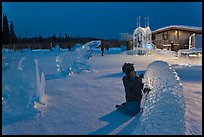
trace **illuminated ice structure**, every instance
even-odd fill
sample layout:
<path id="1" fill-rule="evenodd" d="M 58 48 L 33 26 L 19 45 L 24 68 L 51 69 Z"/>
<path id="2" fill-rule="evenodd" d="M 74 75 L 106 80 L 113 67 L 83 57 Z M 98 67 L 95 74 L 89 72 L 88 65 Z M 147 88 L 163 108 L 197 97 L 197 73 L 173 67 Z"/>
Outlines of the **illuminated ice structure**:
<path id="1" fill-rule="evenodd" d="M 201 65 L 202 67 L 202 49 L 200 48 L 194 48 L 190 49 L 183 49 L 178 51 L 178 65 L 188 66 L 197 65 L 195 66 L 199 66 Z"/>
<path id="2" fill-rule="evenodd" d="M 139 134 L 156 135 L 160 134 L 165 135 L 174 135 L 172 134 L 180 135 L 185 134 L 186 129 L 185 126 L 185 103 L 183 93 L 183 88 L 180 79 L 174 69 L 165 62 L 161 61 L 155 61 L 148 65 L 148 66 L 144 76 L 143 81 L 145 84 L 145 86 L 150 86 L 151 90 L 147 96 L 142 114 L 138 116 L 138 121 L 134 121 L 137 123 L 133 134 Z"/>
<path id="3" fill-rule="evenodd" d="M 92 52 L 92 49 L 97 47 L 102 44 L 100 40 L 97 41 L 92 41 L 85 44 L 84 45 L 80 44 L 76 44 L 69 52 L 65 52 L 61 54 L 56 57 L 57 69 L 63 76 L 66 76 L 72 73 L 79 73 L 86 70 L 90 70 L 91 66 L 89 65 L 88 60 L 91 56 Z"/>
<path id="4" fill-rule="evenodd" d="M 153 45 L 152 40 L 152 34 L 151 30 L 149 26 L 149 16 L 147 19 L 147 26 L 146 23 L 146 17 L 145 20 L 145 28 L 141 27 L 140 24 L 140 16 L 139 19 L 139 24 L 138 21 L 138 17 L 137 20 L 137 28 L 134 30 L 133 35 L 133 49 L 132 54 L 142 55 L 146 55 L 151 54 L 151 50 L 153 50 L 155 46 Z M 131 54 L 130 52 L 129 54 Z"/>
<path id="5" fill-rule="evenodd" d="M 2 64 L 2 114 L 3 124 L 10 122 L 11 122 L 15 119 L 24 118 L 29 115 L 34 114 L 34 112 L 36 112 L 34 107 L 36 103 L 41 103 L 42 99 L 45 94 L 45 77 L 43 72 L 39 69 L 38 64 L 38 60 L 33 58 L 29 57 L 22 56 L 22 54 L 18 52 L 8 53 L 7 55 L 3 53 Z"/>

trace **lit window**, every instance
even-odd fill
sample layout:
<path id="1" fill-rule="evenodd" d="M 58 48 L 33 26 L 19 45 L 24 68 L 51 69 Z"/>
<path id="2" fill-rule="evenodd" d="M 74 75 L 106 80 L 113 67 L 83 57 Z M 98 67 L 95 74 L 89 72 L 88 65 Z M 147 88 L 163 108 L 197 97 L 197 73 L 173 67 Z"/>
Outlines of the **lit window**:
<path id="1" fill-rule="evenodd" d="M 175 31 L 174 35 L 175 33 L 174 38 L 176 40 L 180 39 L 179 38 L 179 34 L 178 31 Z"/>

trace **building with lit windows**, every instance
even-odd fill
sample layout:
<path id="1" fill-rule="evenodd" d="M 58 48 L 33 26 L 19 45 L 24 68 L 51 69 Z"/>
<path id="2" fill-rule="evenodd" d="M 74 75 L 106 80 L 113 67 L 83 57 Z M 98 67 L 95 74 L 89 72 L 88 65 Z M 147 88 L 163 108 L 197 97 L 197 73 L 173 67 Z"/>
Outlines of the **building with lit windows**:
<path id="1" fill-rule="evenodd" d="M 178 51 L 180 49 L 186 49 L 197 48 L 201 48 L 202 50 L 202 27 L 195 27 L 179 25 L 171 25 L 173 26 L 169 26 L 162 28 L 158 29 L 152 32 L 152 43 L 159 49 L 165 49 L 174 51 Z"/>

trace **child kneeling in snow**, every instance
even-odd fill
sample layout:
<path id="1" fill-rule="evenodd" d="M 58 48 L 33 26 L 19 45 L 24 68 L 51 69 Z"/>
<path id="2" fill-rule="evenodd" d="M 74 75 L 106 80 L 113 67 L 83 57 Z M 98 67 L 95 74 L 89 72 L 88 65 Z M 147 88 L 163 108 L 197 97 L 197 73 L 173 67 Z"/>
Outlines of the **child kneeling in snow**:
<path id="1" fill-rule="evenodd" d="M 142 91 L 144 84 L 142 83 L 142 79 L 144 75 L 143 73 L 139 75 L 139 77 L 137 76 L 134 68 L 134 64 L 130 63 L 124 63 L 124 65 L 122 67 L 122 71 L 126 74 L 122 79 L 125 90 L 125 96 L 126 102 L 121 104 L 122 105 L 116 105 L 117 110 L 122 113 L 129 116 L 133 116 L 140 112 L 140 104 L 142 97 Z M 145 89 L 144 92 L 149 91 L 148 89 Z"/>

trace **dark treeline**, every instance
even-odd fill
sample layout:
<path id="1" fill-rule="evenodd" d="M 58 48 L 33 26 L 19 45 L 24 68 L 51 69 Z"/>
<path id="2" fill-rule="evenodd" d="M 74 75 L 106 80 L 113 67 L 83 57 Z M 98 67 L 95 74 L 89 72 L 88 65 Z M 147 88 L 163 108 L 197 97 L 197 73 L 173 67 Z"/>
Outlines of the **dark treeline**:
<path id="1" fill-rule="evenodd" d="M 6 15 L 3 15 L 3 20 L 2 39 L 2 48 L 7 48 L 11 49 L 18 50 L 25 48 L 34 49 L 50 49 L 56 46 L 57 45 L 59 45 L 60 48 L 65 48 L 70 50 L 75 44 L 84 44 L 93 40 L 101 40 L 105 48 L 108 49 L 112 47 L 119 47 L 122 45 L 126 45 L 126 42 L 124 41 L 119 41 L 116 39 L 109 40 L 92 38 L 90 37 L 72 37 L 67 34 L 68 33 L 63 34 L 59 33 L 61 34 L 57 37 L 55 33 L 51 36 L 47 37 L 43 37 L 43 35 L 34 36 L 36 37 L 27 38 L 27 34 L 24 38 L 18 37 L 17 39 L 17 37 L 14 30 L 14 25 L 12 21 L 9 23 Z"/>
<path id="2" fill-rule="evenodd" d="M 17 39 L 18 40 L 15 33 L 14 28 L 13 22 L 11 21 L 9 25 L 9 23 L 6 15 L 3 15 L 3 21 L 2 36 L 2 44 L 7 44 L 5 45 L 17 43 Z"/>

